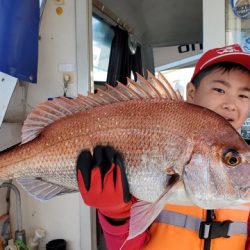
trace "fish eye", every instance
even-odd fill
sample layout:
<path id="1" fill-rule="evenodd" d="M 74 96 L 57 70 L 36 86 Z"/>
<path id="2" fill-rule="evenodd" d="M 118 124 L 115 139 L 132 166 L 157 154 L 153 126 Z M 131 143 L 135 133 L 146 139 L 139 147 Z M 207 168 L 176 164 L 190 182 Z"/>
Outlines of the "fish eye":
<path id="1" fill-rule="evenodd" d="M 224 163 L 230 166 L 236 166 L 240 164 L 242 160 L 239 154 L 236 150 L 232 149 L 229 150 L 225 153 L 223 157 Z"/>

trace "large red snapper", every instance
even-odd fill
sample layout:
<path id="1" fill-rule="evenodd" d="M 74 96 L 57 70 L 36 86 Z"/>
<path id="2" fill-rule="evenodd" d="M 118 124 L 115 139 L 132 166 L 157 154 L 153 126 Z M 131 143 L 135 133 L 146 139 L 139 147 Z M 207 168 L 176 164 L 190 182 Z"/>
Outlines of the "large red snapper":
<path id="1" fill-rule="evenodd" d="M 48 199 L 56 195 L 70 191 L 76 191 L 75 164 L 77 156 L 82 149 L 92 149 L 96 145 L 111 145 L 123 153 L 130 190 L 131 194 L 141 200 L 152 204 L 147 206 L 143 202 L 134 208 L 136 219 L 139 211 L 146 221 L 138 232 L 150 224 L 166 202 L 179 203 L 183 204 L 192 203 L 204 208 L 216 208 L 229 206 L 250 202 L 250 160 L 249 147 L 234 128 L 222 117 L 207 109 L 184 102 L 169 86 L 166 80 L 160 75 L 161 82 L 150 74 L 148 82 L 140 76 L 137 84 L 130 79 L 127 86 L 120 84 L 115 88 L 111 88 L 107 91 L 100 91 L 96 94 L 91 94 L 86 97 L 80 96 L 73 100 L 62 98 L 40 104 L 29 115 L 23 126 L 22 144 L 12 149 L 0 154 L 0 181 L 7 181 L 16 177 L 27 191 L 40 199 Z M 144 216 L 141 210 L 153 212 Z"/>

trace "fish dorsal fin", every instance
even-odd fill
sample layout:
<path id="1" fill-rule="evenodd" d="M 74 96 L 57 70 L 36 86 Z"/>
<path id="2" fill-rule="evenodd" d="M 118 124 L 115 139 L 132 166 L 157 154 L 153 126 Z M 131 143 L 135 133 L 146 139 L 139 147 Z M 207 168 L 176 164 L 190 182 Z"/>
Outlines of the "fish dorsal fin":
<path id="1" fill-rule="evenodd" d="M 138 74 L 137 75 L 138 80 L 135 82 L 129 78 L 127 85 L 120 83 L 115 87 L 106 84 L 107 90 L 97 89 L 97 93 L 94 94 L 90 93 L 86 96 L 79 95 L 76 99 L 70 99 L 66 97 L 61 97 L 41 103 L 27 116 L 22 129 L 22 144 L 30 141 L 37 137 L 42 131 L 45 128 L 52 123 L 66 116 L 72 115 L 82 111 L 85 111 L 95 107 L 102 106 L 108 104 L 127 101 L 135 99 L 151 99 L 155 98 L 177 100 L 183 100 L 180 95 L 171 86 L 164 76 L 160 72 L 158 80 L 152 73 L 148 72 L 148 79 L 146 79 L 142 76 Z"/>
<path id="2" fill-rule="evenodd" d="M 22 128 L 22 144 L 32 140 L 38 136 L 45 127 L 59 119 L 64 117 L 78 112 L 82 110 L 86 110 L 91 107 L 94 107 L 96 104 L 89 98 L 80 95 L 75 99 L 70 99 L 63 97 L 53 99 L 55 100 L 50 100 L 42 103 L 37 106 L 27 117 Z"/>

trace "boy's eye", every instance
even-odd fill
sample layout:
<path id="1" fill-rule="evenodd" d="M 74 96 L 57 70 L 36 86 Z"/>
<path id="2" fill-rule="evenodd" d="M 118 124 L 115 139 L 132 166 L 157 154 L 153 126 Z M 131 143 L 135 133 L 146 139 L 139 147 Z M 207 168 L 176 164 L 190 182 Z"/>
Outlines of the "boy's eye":
<path id="1" fill-rule="evenodd" d="M 249 97 L 245 95 L 239 95 L 240 98 L 244 98 L 249 99 Z"/>
<path id="2" fill-rule="evenodd" d="M 226 92 L 222 89 L 218 88 L 214 88 L 212 89 L 219 93 L 224 93 Z"/>

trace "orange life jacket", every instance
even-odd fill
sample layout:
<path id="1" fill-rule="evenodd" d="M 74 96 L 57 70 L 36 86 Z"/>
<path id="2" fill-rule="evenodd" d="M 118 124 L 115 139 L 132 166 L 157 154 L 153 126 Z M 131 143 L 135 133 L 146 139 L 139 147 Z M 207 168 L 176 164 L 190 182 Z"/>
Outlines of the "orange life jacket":
<path id="1" fill-rule="evenodd" d="M 142 249 L 145 250 L 204 250 L 204 239 L 199 238 L 200 225 L 202 221 L 206 221 L 206 215 L 207 211 L 198 207 L 190 206 L 166 205 L 164 209 L 151 226 L 149 230 L 150 234 L 150 239 L 146 246 Z M 237 209 L 219 209 L 215 211 L 215 221 L 221 222 L 228 220 L 233 221 L 229 225 L 227 233 L 230 237 L 226 238 L 222 237 L 211 239 L 211 243 L 210 250 L 244 250 L 247 237 L 247 222 L 249 214 L 249 211 Z M 210 225 L 202 232 L 208 236 L 209 235 Z"/>

